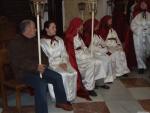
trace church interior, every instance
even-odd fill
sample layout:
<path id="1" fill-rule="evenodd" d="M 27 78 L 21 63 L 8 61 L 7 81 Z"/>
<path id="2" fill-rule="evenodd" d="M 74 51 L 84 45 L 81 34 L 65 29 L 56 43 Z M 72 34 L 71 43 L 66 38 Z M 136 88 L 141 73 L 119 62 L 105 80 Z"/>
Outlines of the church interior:
<path id="1" fill-rule="evenodd" d="M 41 32 L 44 27 L 44 22 L 51 19 L 55 20 L 57 27 L 57 36 L 63 37 L 68 27 L 70 22 L 73 18 L 77 17 L 81 18 L 84 22 L 89 19 L 96 19 L 99 21 L 106 15 L 110 15 L 112 18 L 113 27 L 117 33 L 125 54 L 126 55 L 127 65 L 130 71 L 124 76 L 120 76 L 116 78 L 113 82 L 107 84 L 111 89 L 106 89 L 99 87 L 95 87 L 95 91 L 97 94 L 97 96 L 90 96 L 91 100 L 87 100 L 83 98 L 77 96 L 74 100 L 71 101 L 73 107 L 73 111 L 66 111 L 55 107 L 55 99 L 53 99 L 49 93 L 47 93 L 48 113 L 150 113 L 150 54 L 146 57 L 145 62 L 146 67 L 138 69 L 138 58 L 136 58 L 135 46 L 134 41 L 134 32 L 132 32 L 132 20 L 137 17 L 131 14 L 134 12 L 133 6 L 141 0 L 80 0 L 35 0 L 38 1 L 40 6 L 39 29 Z M 36 24 L 37 20 L 37 16 L 34 0 L 5 0 L 0 0 L 0 113 L 36 113 L 34 109 L 35 107 L 34 98 L 35 92 L 31 87 L 27 87 L 23 84 L 18 81 L 16 81 L 13 72 L 10 62 L 9 53 L 7 48 L 10 41 L 13 40 L 16 35 L 20 31 L 18 26 L 21 21 L 25 19 L 32 19 Z M 150 0 L 142 0 L 147 2 L 147 11 L 150 16 Z M 150 41 L 150 35 L 149 33 L 147 37 L 148 37 Z M 146 50 L 150 50 L 147 45 Z M 148 23 L 146 23 L 150 25 L 150 18 Z M 148 28 L 149 32 L 150 33 L 150 27 L 149 26 Z M 40 1 L 45 1 L 43 2 L 39 2 Z"/>

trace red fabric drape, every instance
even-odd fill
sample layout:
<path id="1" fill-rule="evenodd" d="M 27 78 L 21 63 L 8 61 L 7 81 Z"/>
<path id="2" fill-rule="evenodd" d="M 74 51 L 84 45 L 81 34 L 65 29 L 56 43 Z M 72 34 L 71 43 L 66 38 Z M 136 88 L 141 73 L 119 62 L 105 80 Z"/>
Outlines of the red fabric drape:
<path id="1" fill-rule="evenodd" d="M 77 33 L 77 29 L 82 25 L 83 21 L 79 18 L 73 18 L 75 19 L 71 20 L 70 24 L 67 30 L 66 31 L 64 39 L 65 44 L 67 52 L 68 52 L 70 62 L 73 67 L 77 72 L 78 73 L 77 82 L 77 95 L 80 97 L 87 98 L 85 99 L 91 100 L 88 93 L 84 87 L 82 83 L 82 80 L 81 75 L 78 68 L 75 56 L 74 43 L 73 44 L 74 38 L 74 37 Z"/>
<path id="2" fill-rule="evenodd" d="M 127 64 L 130 70 L 132 70 L 137 67 L 137 62 L 135 52 L 133 38 L 133 34 L 130 28 L 130 27 L 129 25 L 126 33 L 125 36 L 125 37 L 124 51 L 125 51 L 127 62 Z"/>
<path id="3" fill-rule="evenodd" d="M 85 22 L 83 25 L 83 37 L 82 38 L 86 46 L 89 47 L 91 42 L 91 37 L 92 23 L 92 19 L 90 19 L 86 21 Z M 95 28 L 98 27 L 99 23 L 99 21 L 95 19 L 94 20 L 94 34 L 95 32 Z"/>
<path id="4" fill-rule="evenodd" d="M 123 36 L 125 36 L 124 32 L 125 34 L 126 27 L 128 23 L 126 14 L 125 13 L 125 5 L 123 1 L 124 0 L 114 0 L 114 4 L 115 4 L 112 15 L 113 21 L 113 27 L 116 31 L 121 42 L 124 43 L 125 39 L 125 37 Z"/>
<path id="5" fill-rule="evenodd" d="M 110 27 L 109 29 L 108 24 L 108 19 L 109 21 L 112 17 L 108 15 L 104 16 L 100 21 L 99 28 L 97 32 L 97 34 L 101 36 L 103 39 L 104 40 L 106 40 Z"/>

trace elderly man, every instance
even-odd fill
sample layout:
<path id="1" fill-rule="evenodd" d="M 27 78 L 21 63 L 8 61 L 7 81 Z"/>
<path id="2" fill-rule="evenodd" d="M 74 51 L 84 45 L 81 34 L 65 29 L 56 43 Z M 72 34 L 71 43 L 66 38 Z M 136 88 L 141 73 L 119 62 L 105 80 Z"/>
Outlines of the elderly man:
<path id="1" fill-rule="evenodd" d="M 36 113 L 48 113 L 47 100 L 47 95 L 46 90 L 47 92 L 47 87 L 48 83 L 51 83 L 54 87 L 54 91 L 56 98 L 56 107 L 61 108 L 65 110 L 70 111 L 72 110 L 72 106 L 67 100 L 65 92 L 61 75 L 47 68 L 45 64 L 38 64 L 38 56 L 37 41 L 35 37 L 36 33 L 35 23 L 31 20 L 23 20 L 20 24 L 20 32 L 21 32 L 16 38 L 16 39 L 11 41 L 9 45 L 10 55 L 12 63 L 12 66 L 14 70 L 17 79 L 30 86 L 34 88 L 35 92 L 35 107 Z M 40 77 L 40 72 L 42 75 L 42 80 Z"/>

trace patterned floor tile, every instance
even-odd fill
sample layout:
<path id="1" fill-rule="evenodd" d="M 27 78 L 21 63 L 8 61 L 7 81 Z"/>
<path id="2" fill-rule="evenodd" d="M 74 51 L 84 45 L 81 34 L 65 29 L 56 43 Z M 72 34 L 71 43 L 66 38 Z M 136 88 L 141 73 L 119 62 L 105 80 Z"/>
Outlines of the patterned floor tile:
<path id="1" fill-rule="evenodd" d="M 74 109 L 74 113 L 110 113 L 105 103 L 103 102 L 94 102 L 90 103 L 77 103 L 73 104 Z"/>
<path id="2" fill-rule="evenodd" d="M 103 102 L 104 101 L 103 96 L 100 94 L 98 92 L 96 97 L 91 97 L 93 96 L 89 97 L 93 100 L 91 101 L 87 100 L 83 98 L 78 97 L 73 101 L 72 102 L 72 103 L 76 103 L 89 102 L 98 102 L 96 101 L 100 102 L 98 101 Z"/>
<path id="3" fill-rule="evenodd" d="M 134 88 L 130 88 L 128 89 L 131 94 L 132 94 L 133 98 L 135 98 L 137 100 L 141 100 L 150 99 L 150 87 L 136 87 Z"/>
<path id="4" fill-rule="evenodd" d="M 138 111 L 143 111 L 144 111 L 144 110 L 140 104 L 136 101 L 134 100 L 135 101 L 131 100 L 132 101 L 128 100 L 127 101 L 123 100 L 122 101 L 120 100 L 119 100 L 115 101 L 117 100 L 114 101 L 110 100 L 112 101 L 107 101 L 105 102 L 111 113 L 138 113 Z M 144 112 L 140 112 L 142 113 Z"/>
<path id="5" fill-rule="evenodd" d="M 144 109 L 146 111 L 150 112 L 150 99 L 146 100 L 139 100 L 139 102 Z"/>
<path id="6" fill-rule="evenodd" d="M 115 80 L 113 84 L 110 85 L 110 89 L 109 90 L 99 89 L 98 92 L 101 93 L 101 94 L 103 97 L 105 101 L 109 101 L 120 100 L 126 100 L 124 101 L 129 100 L 135 100 L 132 96 L 128 89 L 122 84 L 123 83 L 119 81 L 121 80 Z"/>
<path id="7" fill-rule="evenodd" d="M 122 83 L 128 88 L 137 87 L 150 87 L 150 83 L 144 79 L 142 78 L 127 78 L 125 79 L 121 79 Z"/>

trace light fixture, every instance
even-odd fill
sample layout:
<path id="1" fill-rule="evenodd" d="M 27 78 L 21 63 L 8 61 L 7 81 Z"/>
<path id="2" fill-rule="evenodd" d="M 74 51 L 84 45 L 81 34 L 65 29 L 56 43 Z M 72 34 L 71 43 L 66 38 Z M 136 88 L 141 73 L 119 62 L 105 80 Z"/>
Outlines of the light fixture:
<path id="1" fill-rule="evenodd" d="M 79 2 L 78 4 L 78 8 L 81 15 L 81 17 L 84 21 L 84 12 L 86 8 L 86 3 L 84 2 Z"/>
<path id="2" fill-rule="evenodd" d="M 30 8 L 32 9 L 32 13 L 33 13 L 35 17 L 36 15 L 37 23 L 37 31 L 38 45 L 38 52 L 39 64 L 41 64 L 41 55 L 40 40 L 40 22 L 41 18 L 39 18 L 43 15 L 41 14 L 44 14 L 44 5 L 46 2 L 46 0 L 31 0 L 32 4 L 30 5 L 34 7 Z M 42 74 L 40 74 L 41 79 L 42 78 Z"/>

